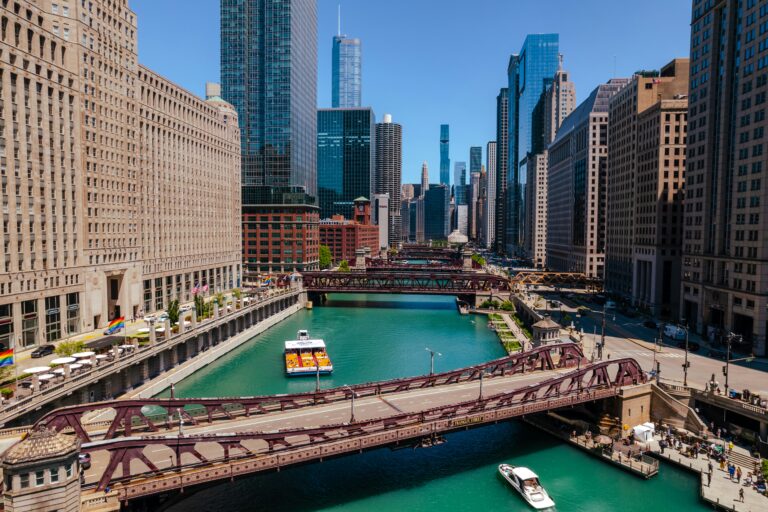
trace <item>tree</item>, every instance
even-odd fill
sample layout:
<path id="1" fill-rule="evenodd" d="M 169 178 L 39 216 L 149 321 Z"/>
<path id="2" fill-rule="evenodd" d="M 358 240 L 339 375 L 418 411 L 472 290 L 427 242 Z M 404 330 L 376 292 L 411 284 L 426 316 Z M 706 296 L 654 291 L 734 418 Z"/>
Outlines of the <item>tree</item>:
<path id="1" fill-rule="evenodd" d="M 204 300 L 202 296 L 196 294 L 194 297 L 194 304 L 196 312 L 197 319 L 202 319 L 204 315 L 205 311 L 205 304 Z"/>
<path id="2" fill-rule="evenodd" d="M 326 269 L 331 267 L 332 260 L 332 256 L 329 247 L 325 245 L 319 245 L 319 264 L 321 269 Z"/>
<path id="3" fill-rule="evenodd" d="M 215 296 L 215 300 L 218 305 L 220 308 L 225 306 L 225 298 L 223 293 L 222 292 L 218 292 Z"/>
<path id="4" fill-rule="evenodd" d="M 167 314 L 171 325 L 178 323 L 180 315 L 179 304 L 178 299 L 173 299 L 168 305 L 166 309 Z"/>
<path id="5" fill-rule="evenodd" d="M 68 357 L 75 353 L 84 351 L 87 347 L 83 341 L 66 341 L 57 345 L 55 349 L 55 353 L 59 356 L 64 357 Z"/>
<path id="6" fill-rule="evenodd" d="M 242 297 L 242 292 L 239 288 L 235 288 L 232 290 L 232 294 L 235 299 L 240 300 Z"/>
<path id="7" fill-rule="evenodd" d="M 507 300 L 502 303 L 500 308 L 505 311 L 512 312 L 514 313 L 516 310 L 514 305 L 511 301 Z"/>
<path id="8" fill-rule="evenodd" d="M 341 272 L 350 272 L 350 268 L 348 263 L 347 260 L 342 260 L 339 265 L 339 266 L 338 270 Z"/>

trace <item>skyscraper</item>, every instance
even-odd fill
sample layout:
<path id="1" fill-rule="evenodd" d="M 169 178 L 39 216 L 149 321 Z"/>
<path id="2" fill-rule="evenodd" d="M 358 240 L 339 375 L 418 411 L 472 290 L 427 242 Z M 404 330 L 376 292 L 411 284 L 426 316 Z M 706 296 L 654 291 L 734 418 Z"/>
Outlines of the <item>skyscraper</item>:
<path id="1" fill-rule="evenodd" d="M 455 162 L 454 167 L 454 193 L 456 205 L 463 204 L 467 204 L 466 193 L 466 162 Z"/>
<path id="2" fill-rule="evenodd" d="M 440 183 L 450 186 L 450 168 L 449 145 L 449 124 L 442 124 L 440 127 Z"/>
<path id="3" fill-rule="evenodd" d="M 763 42 L 765 1 L 718 0 L 692 3 L 690 62 L 690 78 L 683 235 L 682 303 L 681 314 L 691 328 L 713 339 L 719 339 L 731 332 L 740 335 L 758 357 L 768 355 L 768 301 L 766 277 L 768 273 L 768 153 L 765 149 L 764 133 L 768 125 L 766 118 L 766 77 L 764 43 L 750 42 L 756 31 Z M 670 159 L 681 159 L 685 155 L 670 155 Z"/>
<path id="4" fill-rule="evenodd" d="M 223 98 L 234 106 L 239 115 L 242 146 L 242 172 L 244 220 L 263 220 L 260 215 L 269 213 L 273 236 L 259 233 L 259 243 L 266 242 L 266 252 L 255 261 L 247 260 L 246 267 L 248 273 L 312 269 L 318 267 L 318 213 L 315 205 L 317 190 L 316 158 L 317 136 L 316 87 L 317 73 L 317 8 L 315 0 L 286 0 L 279 2 L 264 0 L 221 0 L 221 65 Z M 286 244 L 281 232 L 299 230 L 295 242 Z"/>
<path id="5" fill-rule="evenodd" d="M 352 38 L 340 34 L 333 37 L 332 67 L 332 107 L 337 108 L 353 108 L 361 106 L 361 89 L 362 85 L 361 66 L 361 44 L 360 39 Z"/>
<path id="6" fill-rule="evenodd" d="M 424 195 L 429 188 L 429 181 L 428 166 L 426 161 L 424 161 L 422 166 L 421 177 L 421 194 Z"/>
<path id="7" fill-rule="evenodd" d="M 496 165 L 495 232 L 494 237 L 495 251 L 500 254 L 506 251 L 506 209 L 509 159 L 508 155 L 509 151 L 508 114 L 509 100 L 509 88 L 502 88 L 497 97 L 496 138 Z"/>
<path id="8" fill-rule="evenodd" d="M 482 147 L 478 146 L 470 147 L 470 173 L 480 172 L 482 164 Z"/>
<path id="9" fill-rule="evenodd" d="M 450 199 L 450 188 L 446 185 L 441 184 L 430 186 L 423 197 L 424 209 L 424 240 L 446 240 L 449 233 L 450 221 L 449 217 Z"/>
<path id="10" fill-rule="evenodd" d="M 602 278 L 604 274 L 607 143 L 609 99 L 628 83 L 629 79 L 612 79 L 605 84 L 600 85 L 565 119 L 548 151 L 548 224 L 546 250 L 546 266 L 553 270 L 585 273 L 592 277 Z"/>
<path id="11" fill-rule="evenodd" d="M 610 100 L 608 139 L 606 257 L 605 290 L 631 300 L 633 304 L 646 307 L 656 315 L 675 316 L 679 313 L 681 228 L 685 157 L 685 138 L 689 76 L 689 59 L 676 59 L 657 72 L 635 75 L 631 83 Z"/>
<path id="12" fill-rule="evenodd" d="M 496 225 L 496 205 L 497 183 L 497 141 L 491 141 L 487 143 L 486 154 L 486 171 L 487 173 L 485 217 L 485 226 L 484 224 L 485 233 L 483 239 L 487 248 L 492 248 L 495 239 Z"/>
<path id="13" fill-rule="evenodd" d="M 401 203 L 402 151 L 402 126 L 392 122 L 391 115 L 385 113 L 383 122 L 376 124 L 375 149 L 375 194 L 389 194 L 390 202 L 390 225 L 389 234 L 390 244 L 395 244 L 401 241 L 401 220 L 399 212 Z"/>
<path id="14" fill-rule="evenodd" d="M 343 215 L 347 220 L 352 218 L 355 199 L 361 197 L 371 197 L 375 170 L 375 151 L 372 145 L 375 132 L 375 117 L 371 108 L 346 108 L 342 109 L 319 109 L 317 115 L 317 155 L 318 195 L 321 219 L 326 219 L 336 215 Z"/>
<path id="15" fill-rule="evenodd" d="M 558 68 L 559 58 L 559 34 L 532 34 L 527 36 L 520 53 L 511 56 L 508 67 L 508 85 L 509 89 L 508 110 L 508 141 L 509 146 L 507 186 L 507 202 L 506 251 L 511 254 L 521 254 L 521 238 L 522 182 L 519 167 L 521 161 L 533 150 L 535 135 L 533 131 L 533 112 L 548 81 L 551 80 Z"/>

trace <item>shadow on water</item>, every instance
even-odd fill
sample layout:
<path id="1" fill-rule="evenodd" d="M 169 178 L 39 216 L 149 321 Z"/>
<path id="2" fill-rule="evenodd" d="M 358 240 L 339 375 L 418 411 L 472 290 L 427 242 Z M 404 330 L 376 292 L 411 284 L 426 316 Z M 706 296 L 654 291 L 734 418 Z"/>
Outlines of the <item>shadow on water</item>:
<path id="1" fill-rule="evenodd" d="M 167 509 L 175 512 L 240 510 L 263 511 L 305 512 L 329 508 L 400 490 L 418 488 L 436 479 L 442 479 L 470 471 L 488 467 L 488 478 L 495 478 L 495 466 L 507 456 L 522 457 L 532 453 L 545 451 L 556 445 L 555 441 L 518 422 L 509 422 L 446 435 L 448 442 L 440 446 L 426 449 L 405 448 L 393 451 L 387 448 L 284 470 L 278 473 L 265 474 L 203 490 Z"/>

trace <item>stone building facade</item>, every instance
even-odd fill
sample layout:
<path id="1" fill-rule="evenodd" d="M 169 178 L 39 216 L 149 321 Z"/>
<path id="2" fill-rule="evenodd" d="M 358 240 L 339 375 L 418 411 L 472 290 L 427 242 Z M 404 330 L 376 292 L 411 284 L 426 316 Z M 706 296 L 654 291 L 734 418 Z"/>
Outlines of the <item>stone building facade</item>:
<path id="1" fill-rule="evenodd" d="M 168 201 L 183 202 L 177 197 L 159 197 L 161 183 L 171 195 L 185 185 L 184 198 L 198 198 L 183 213 L 196 208 L 198 218 L 229 215 L 220 193 L 210 194 L 212 188 L 231 186 L 233 194 L 240 186 L 229 175 L 238 173 L 237 129 L 231 127 L 219 104 L 212 107 L 137 64 L 136 17 L 125 0 L 77 2 L 73 0 L 19 0 L 1 2 L 0 63 L 0 180 L 2 184 L 4 264 L 0 271 L 0 344 L 25 349 L 101 327 L 117 316 L 137 316 L 140 310 L 154 310 L 161 300 L 145 308 L 145 284 L 187 273 L 214 273 L 226 266 L 236 287 L 240 271 L 240 241 L 217 245 L 213 254 L 207 231 L 185 230 L 180 209 L 171 210 Z M 202 170 L 212 152 L 220 152 L 215 170 Z M 192 170 L 209 174 L 205 183 L 188 179 Z M 149 76 L 154 83 L 147 105 L 143 97 Z M 142 128 L 155 129 L 151 140 L 142 140 Z M 164 287 L 161 304 L 182 294 L 167 294 Z M 146 164 L 151 161 L 156 164 L 150 176 Z M 148 194 L 159 203 L 150 206 Z M 230 282 L 222 277 L 222 288 Z"/>
<path id="2" fill-rule="evenodd" d="M 768 153 L 765 134 L 768 103 L 768 61 L 764 52 L 768 1 L 698 0 L 692 2 L 687 160 L 684 205 L 682 299 L 680 314 L 694 330 L 713 340 L 723 339 L 731 332 L 741 335 L 747 349 L 760 356 L 768 354 L 766 335 L 768 331 L 768 206 Z"/>

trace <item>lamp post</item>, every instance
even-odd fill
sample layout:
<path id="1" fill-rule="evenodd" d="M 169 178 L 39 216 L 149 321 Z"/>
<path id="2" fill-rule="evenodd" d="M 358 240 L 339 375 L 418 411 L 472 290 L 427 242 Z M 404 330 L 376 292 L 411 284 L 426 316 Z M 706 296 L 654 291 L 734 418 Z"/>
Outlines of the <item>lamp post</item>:
<path id="1" fill-rule="evenodd" d="M 485 369 L 482 369 L 480 375 L 480 385 L 479 396 L 479 400 L 482 400 L 483 398 L 483 383 L 484 379 Z"/>
<path id="2" fill-rule="evenodd" d="M 351 388 L 347 385 L 343 385 L 342 387 L 349 390 L 351 394 L 351 406 L 350 423 L 355 423 L 354 407 L 356 394 L 352 388 Z"/>
<path id="3" fill-rule="evenodd" d="M 601 326 L 601 340 L 598 346 L 598 359 L 602 361 L 602 355 L 603 349 L 605 342 L 606 316 L 606 302 L 603 305 L 603 312 Z"/>
<path id="4" fill-rule="evenodd" d="M 689 344 L 689 329 L 686 321 L 683 318 L 683 323 L 685 330 L 685 358 L 683 366 L 684 372 L 684 386 L 687 387 L 687 381 L 688 369 L 690 365 L 688 360 Z"/>
<path id="5" fill-rule="evenodd" d="M 442 354 L 431 349 L 427 347 L 426 346 L 425 350 L 430 353 L 430 375 L 434 375 L 434 361 L 435 355 L 442 356 Z"/>

